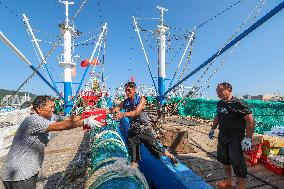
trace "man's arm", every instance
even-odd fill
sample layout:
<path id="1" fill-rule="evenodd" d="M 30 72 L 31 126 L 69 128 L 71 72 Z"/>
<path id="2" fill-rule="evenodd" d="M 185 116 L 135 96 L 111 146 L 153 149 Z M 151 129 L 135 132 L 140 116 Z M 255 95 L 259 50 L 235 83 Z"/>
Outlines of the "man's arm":
<path id="1" fill-rule="evenodd" d="M 61 117 L 65 118 L 62 120 L 72 120 L 76 121 L 81 119 L 81 116 L 79 115 L 76 115 L 72 116 L 65 116 L 67 117 L 63 116 Z"/>
<path id="2" fill-rule="evenodd" d="M 209 132 L 208 136 L 210 137 L 208 138 L 212 140 L 214 138 L 214 134 L 216 127 L 217 129 L 218 123 L 218 115 L 216 115 L 214 119 L 213 124 L 210 131 Z"/>
<path id="3" fill-rule="evenodd" d="M 252 114 L 247 114 L 249 115 L 245 115 L 244 118 L 246 122 L 246 138 L 248 138 L 252 139 L 254 131 L 255 124 Z"/>
<path id="4" fill-rule="evenodd" d="M 219 123 L 218 122 L 218 116 L 216 115 L 214 119 L 213 124 L 211 128 L 214 129 L 216 129 Z"/>
<path id="5" fill-rule="evenodd" d="M 123 109 L 123 103 L 122 101 L 119 105 L 119 106 L 111 108 L 112 109 L 106 109 L 106 114 L 112 114 L 118 112 L 122 109 Z"/>
<path id="6" fill-rule="evenodd" d="M 115 117 L 115 119 L 121 119 L 121 118 L 126 116 L 127 117 L 132 117 L 140 114 L 143 109 L 145 106 L 146 102 L 145 97 L 141 97 L 140 103 L 138 105 L 135 109 L 135 110 L 123 113 L 119 112 L 118 113 Z"/>
<path id="7" fill-rule="evenodd" d="M 73 129 L 74 128 L 83 126 L 84 123 L 83 118 L 82 120 L 80 116 L 71 116 L 71 117 L 59 122 L 54 122 L 49 125 L 47 129 L 47 131 L 57 131 Z"/>

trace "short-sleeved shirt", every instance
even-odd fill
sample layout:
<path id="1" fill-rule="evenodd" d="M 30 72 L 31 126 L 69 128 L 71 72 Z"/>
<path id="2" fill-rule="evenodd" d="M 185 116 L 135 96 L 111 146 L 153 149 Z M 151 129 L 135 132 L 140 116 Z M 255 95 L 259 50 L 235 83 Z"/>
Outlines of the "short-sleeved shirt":
<path id="1" fill-rule="evenodd" d="M 218 101 L 217 106 L 217 111 L 219 127 L 219 135 L 222 136 L 229 136 L 227 137 L 235 136 L 244 137 L 245 133 L 246 126 L 246 122 L 244 118 L 244 116 L 252 113 L 248 105 L 243 101 L 234 97 L 230 100 L 231 101 L 226 102 L 222 100 Z"/>
<path id="2" fill-rule="evenodd" d="M 22 122 L 17 131 L 13 140 L 11 148 L 7 156 L 7 159 L 3 166 L 1 172 L 1 176 L 2 180 L 7 181 L 16 181 L 25 180 L 30 178 L 39 172 L 43 162 L 44 156 L 44 149 L 48 141 L 48 134 L 47 129 L 51 121 L 48 120 L 42 117 L 37 114 L 34 114 L 29 116 Z"/>

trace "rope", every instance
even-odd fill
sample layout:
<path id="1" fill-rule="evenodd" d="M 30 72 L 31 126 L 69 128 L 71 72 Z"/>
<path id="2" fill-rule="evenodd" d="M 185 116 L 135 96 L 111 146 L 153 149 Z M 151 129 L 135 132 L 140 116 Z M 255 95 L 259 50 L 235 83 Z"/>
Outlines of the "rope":
<path id="1" fill-rule="evenodd" d="M 140 35 L 138 26 L 135 18 L 133 15 L 133 20 L 135 27 L 135 31 L 136 29 L 139 38 L 140 44 L 141 42 L 142 50 L 143 50 L 147 65 L 149 73 L 150 73 L 153 84 L 156 90 L 157 91 L 158 91 L 156 85 L 156 83 L 155 83 L 153 75 L 151 70 L 150 65 L 146 51 L 144 47 L 143 42 Z"/>
<path id="2" fill-rule="evenodd" d="M 17 94 L 21 88 L 31 80 L 36 73 L 46 61 L 47 59 L 53 52 L 59 44 L 59 43 L 64 35 L 68 28 L 66 28 L 59 37 L 53 45 L 51 49 L 49 51 L 44 57 L 40 64 L 36 68 L 30 76 L 25 80 L 11 96 L 7 101 L 2 104 L 4 104 Z M 71 21 L 71 25 L 73 24 L 76 17 L 79 13 L 83 7 L 84 5 L 88 0 L 84 0 L 79 8 L 76 12 Z"/>
<path id="3" fill-rule="evenodd" d="M 176 76 L 181 64 L 183 61 L 183 59 L 189 47 L 192 46 L 193 41 L 195 37 L 195 32 L 194 30 L 191 34 L 191 36 L 189 38 L 187 45 L 185 49 L 178 65 L 175 71 L 172 79 L 170 83 L 169 87 L 171 87 L 174 80 Z"/>
<path id="4" fill-rule="evenodd" d="M 55 37 L 56 38 L 60 36 L 57 35 L 48 33 L 48 32 L 41 31 L 37 29 L 35 29 L 32 31 L 39 33 L 41 33 L 47 36 L 51 37 Z"/>
<path id="5" fill-rule="evenodd" d="M 184 65 L 183 69 L 179 78 L 179 82 L 181 80 L 186 70 L 189 70 L 189 68 L 186 68 L 189 66 L 190 62 L 190 60 L 193 48 L 194 42 L 194 40 L 193 40 L 191 45 L 190 48 L 186 61 L 185 65 Z"/>
<path id="6" fill-rule="evenodd" d="M 251 20 L 250 23 L 253 23 L 256 18 L 258 15 L 263 6 L 266 2 L 266 0 L 259 0 L 258 4 L 257 5 L 253 10 L 251 13 L 244 21 L 237 30 L 227 42 L 224 46 L 230 42 L 240 31 L 245 24 L 250 18 L 254 13 L 256 11 L 257 7 L 259 7 L 257 11 Z M 217 68 L 209 77 L 205 82 L 204 84 L 206 84 L 212 77 L 212 76 L 216 74 L 220 67 L 224 65 L 225 61 L 228 59 L 232 52 L 233 52 L 240 42 L 240 41 L 234 45 L 233 49 L 229 52 L 225 58 Z M 217 56 L 209 65 L 202 76 L 201 76 L 197 82 L 198 84 L 199 82 L 209 69 L 212 64 L 214 63 L 217 58 Z M 197 89 L 199 90 L 204 86 L 202 86 Z M 219 51 L 220 54 L 222 47 Z M 208 86 L 206 89 L 209 88 Z M 249 28 L 248 26 L 247 28 Z"/>
<path id="7" fill-rule="evenodd" d="M 240 0 L 236 2 L 228 7 L 222 11 L 220 12 L 216 15 L 212 17 L 200 24 L 197 28 L 198 29 L 211 21 L 215 19 L 219 16 L 226 12 L 241 2 L 243 0 Z"/>
<path id="8" fill-rule="evenodd" d="M 233 39 L 240 31 L 244 25 L 251 17 L 254 13 L 256 14 L 255 15 L 251 20 L 251 24 L 253 22 L 259 13 L 266 0 L 259 0 L 256 6 L 246 19 L 245 19 L 234 34 L 230 37 L 222 48 L 221 47 L 217 53 L 217 55 L 219 55 L 223 48 L 233 40 Z M 185 98 L 191 98 L 195 95 L 196 95 L 200 88 L 197 88 L 197 90 L 193 92 L 190 96 L 186 96 L 181 99 L 170 114 L 171 116 L 182 104 L 183 106 L 185 102 L 186 104 Z M 197 81 L 196 84 L 200 82 L 200 81 L 205 75 L 209 69 L 212 64 L 214 63 L 218 56 L 216 56 L 210 63 L 208 67 Z M 229 55 L 225 58 L 227 59 L 228 57 L 232 52 L 238 45 L 240 41 L 239 41 L 228 54 Z M 211 75 L 209 78 L 209 79 L 217 72 L 219 68 L 218 67 L 216 72 L 216 69 Z M 223 60 L 220 66 L 221 66 L 224 64 L 225 60 Z M 258 11 L 256 13 L 255 13 L 256 10 L 258 7 Z M 195 86 L 195 85 L 193 85 L 194 87 L 192 88 L 196 89 Z M 203 90 L 205 90 L 209 88 L 208 86 L 207 88 Z M 262 2 L 262 6 L 261 4 Z"/>

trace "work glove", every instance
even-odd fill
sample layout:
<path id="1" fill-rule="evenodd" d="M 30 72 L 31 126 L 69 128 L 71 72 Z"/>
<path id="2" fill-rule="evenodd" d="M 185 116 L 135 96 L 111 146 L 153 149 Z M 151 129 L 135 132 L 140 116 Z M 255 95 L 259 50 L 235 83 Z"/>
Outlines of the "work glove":
<path id="1" fill-rule="evenodd" d="M 208 135 L 210 137 L 208 138 L 212 140 L 214 135 L 214 131 L 215 131 L 212 127 Z"/>
<path id="2" fill-rule="evenodd" d="M 247 152 L 251 150 L 252 142 L 250 138 L 244 138 L 241 143 L 242 147 L 242 151 L 243 150 Z"/>
<path id="3" fill-rule="evenodd" d="M 89 117 L 85 119 L 84 119 L 83 123 L 84 121 L 84 125 L 86 125 L 91 128 L 95 128 L 102 127 L 102 123 L 101 123 L 94 119 L 96 118 L 100 115 L 95 115 L 95 116 L 93 115 Z"/>

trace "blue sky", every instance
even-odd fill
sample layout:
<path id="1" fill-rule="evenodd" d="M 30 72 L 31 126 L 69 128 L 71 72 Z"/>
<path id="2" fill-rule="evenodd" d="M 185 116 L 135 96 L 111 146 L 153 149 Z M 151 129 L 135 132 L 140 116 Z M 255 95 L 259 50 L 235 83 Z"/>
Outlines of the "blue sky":
<path id="1" fill-rule="evenodd" d="M 165 15 L 165 23 L 171 27 L 170 36 L 185 33 L 185 30 L 191 30 L 206 20 L 232 5 L 237 0 L 201 0 L 197 1 L 186 0 L 89 0 L 75 19 L 75 25 L 83 34 L 100 27 L 104 21 L 108 23 L 107 43 L 105 57 L 105 74 L 109 76 L 107 83 L 111 90 L 128 80 L 133 73 L 137 83 L 151 87 L 152 83 L 137 35 L 132 27 L 132 15 L 142 18 L 159 17 L 159 12 L 155 5 L 165 6 L 168 10 Z M 215 90 L 217 83 L 225 81 L 232 83 L 235 95 L 250 94 L 254 95 L 261 94 L 274 93 L 278 90 L 284 96 L 283 82 L 284 78 L 283 50 L 284 42 L 284 27 L 283 23 L 284 10 L 273 17 L 244 39 L 240 43 L 216 74 L 208 82 L 210 86 L 204 93 L 204 97 L 216 97 Z M 33 28 L 43 32 L 36 32 L 37 38 L 45 41 L 54 42 L 55 38 L 41 33 L 46 32 L 59 36 L 58 24 L 65 20 L 63 5 L 56 0 L 0 0 L 0 29 L 23 53 L 35 66 L 39 63 L 27 32 L 22 20 L 22 12 L 27 15 Z M 247 1 L 243 0 L 236 6 L 197 30 L 195 43 L 192 53 L 190 67 L 190 72 L 201 64 L 222 47 L 228 39 L 238 28 L 255 7 L 259 0 L 253 0 Z M 0 88 L 16 90 L 32 72 L 7 46 L 0 42 Z M 174 49 L 167 54 L 167 77 L 171 78 L 183 52 L 185 40 L 178 42 L 172 40 L 169 45 Z M 155 47 L 155 42 L 151 33 L 146 33 L 142 35 L 150 60 L 151 68 L 155 77 L 157 73 L 157 49 L 151 49 L 148 44 Z M 62 81 L 62 69 L 58 64 L 57 58 L 62 52 L 62 45 L 46 60 L 56 81 Z M 36 76 L 21 90 L 41 94 L 55 94 Z M 73 82 L 78 82 L 84 69 L 80 67 L 81 60 L 90 57 L 94 45 L 76 47 L 74 54 L 82 56 L 77 63 L 77 76 Z M 267 1 L 255 21 L 279 4 L 281 0 Z M 225 54 L 216 60 L 203 79 L 196 86 L 201 86 L 226 56 Z M 158 22 L 154 21 L 138 21 L 143 29 L 155 30 Z M 205 70 L 201 70 L 200 72 L 187 80 L 184 85 L 193 86 Z M 70 17 L 72 17 L 82 1 L 80 0 L 70 7 Z M 45 55 L 51 47 L 49 43 L 40 42 Z M 76 39 L 75 43 L 81 42 L 93 36 L 88 35 Z M 179 52 L 175 58 L 175 52 Z M 93 35 L 99 34 L 94 31 Z M 174 29 L 178 27 L 181 31 Z M 41 73 L 45 73 L 42 68 Z M 62 89 L 60 83 L 58 87 Z M 101 70 L 100 66 L 97 71 Z"/>

